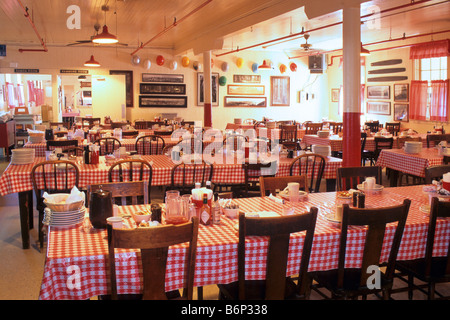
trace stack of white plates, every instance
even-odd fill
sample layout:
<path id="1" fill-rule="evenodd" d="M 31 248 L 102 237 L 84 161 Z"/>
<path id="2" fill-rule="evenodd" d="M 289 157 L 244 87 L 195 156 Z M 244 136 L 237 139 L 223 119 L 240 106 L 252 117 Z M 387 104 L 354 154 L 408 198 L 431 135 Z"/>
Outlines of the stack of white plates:
<path id="1" fill-rule="evenodd" d="M 33 148 L 22 148 L 18 149 L 13 149 L 12 152 L 11 164 L 19 165 L 32 163 L 34 162 L 35 154 L 35 149 Z"/>
<path id="2" fill-rule="evenodd" d="M 317 133 L 318 137 L 323 138 L 327 138 L 329 136 L 330 132 L 331 131 L 325 130 L 321 131 L 318 131 Z"/>
<path id="3" fill-rule="evenodd" d="M 405 144 L 405 149 L 404 149 L 406 153 L 417 153 L 421 152 L 422 148 L 422 142 L 414 141 L 406 141 Z"/>
<path id="4" fill-rule="evenodd" d="M 312 152 L 318 154 L 323 155 L 321 156 L 327 157 L 331 155 L 331 147 L 328 145 L 312 145 Z"/>
<path id="5" fill-rule="evenodd" d="M 80 209 L 72 211 L 60 212 L 53 211 L 49 208 L 45 208 L 44 212 L 44 216 L 43 223 L 50 226 L 70 226 L 78 224 L 83 222 L 85 217 L 86 209 L 83 205 Z"/>

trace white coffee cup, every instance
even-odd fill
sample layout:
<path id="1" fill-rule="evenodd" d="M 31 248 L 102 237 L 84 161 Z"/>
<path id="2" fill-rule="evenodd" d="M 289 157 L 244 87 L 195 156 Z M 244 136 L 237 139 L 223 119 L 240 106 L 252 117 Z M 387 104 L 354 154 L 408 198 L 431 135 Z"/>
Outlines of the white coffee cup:
<path id="1" fill-rule="evenodd" d="M 341 205 L 337 205 L 336 208 L 335 215 L 335 219 L 338 221 L 342 221 L 343 213 L 343 206 Z"/>
<path id="2" fill-rule="evenodd" d="M 367 177 L 365 181 L 366 183 L 366 188 L 369 189 L 374 189 L 376 182 L 376 181 L 375 177 Z"/>
<path id="3" fill-rule="evenodd" d="M 112 217 L 108 217 L 107 219 L 107 223 L 111 225 L 112 225 L 112 227 L 117 229 L 118 228 L 123 228 L 123 221 L 122 217 L 118 217 L 114 216 Z"/>
<path id="4" fill-rule="evenodd" d="M 299 183 L 295 182 L 292 182 L 288 183 L 289 196 L 290 195 L 298 195 L 299 191 Z"/>

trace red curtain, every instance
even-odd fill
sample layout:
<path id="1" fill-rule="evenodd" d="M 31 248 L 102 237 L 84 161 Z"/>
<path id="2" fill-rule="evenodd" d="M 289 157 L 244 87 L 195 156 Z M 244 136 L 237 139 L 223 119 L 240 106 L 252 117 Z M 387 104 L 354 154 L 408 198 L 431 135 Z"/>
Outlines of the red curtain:
<path id="1" fill-rule="evenodd" d="M 430 113 L 430 120 L 434 121 L 438 121 L 447 122 L 448 120 L 448 95 L 449 79 L 445 80 L 435 80 L 431 81 L 431 90 Z"/>
<path id="2" fill-rule="evenodd" d="M 412 46 L 410 49 L 410 59 L 417 59 L 432 58 L 437 57 L 450 56 L 450 39 L 445 39 L 447 40 L 433 41 L 429 42 Z"/>
<path id="3" fill-rule="evenodd" d="M 411 80 L 410 103 L 410 120 L 426 120 L 427 100 L 428 83 L 429 82 L 425 81 Z"/>

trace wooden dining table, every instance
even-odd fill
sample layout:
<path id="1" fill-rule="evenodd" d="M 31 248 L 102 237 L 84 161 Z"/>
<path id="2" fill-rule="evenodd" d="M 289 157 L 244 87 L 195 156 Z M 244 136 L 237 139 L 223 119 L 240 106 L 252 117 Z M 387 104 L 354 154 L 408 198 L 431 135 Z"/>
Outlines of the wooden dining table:
<path id="1" fill-rule="evenodd" d="M 77 225 L 63 227 L 49 226 L 48 235 L 48 244 L 39 298 L 43 300 L 66 299 L 88 299 L 95 296 L 108 294 L 109 273 L 107 265 L 108 248 L 106 229 L 93 229 L 86 214 L 84 222 Z M 291 205 L 294 209 L 294 214 L 301 214 L 308 211 L 313 206 L 318 208 L 318 215 L 308 271 L 330 270 L 337 268 L 340 232 L 340 224 L 332 220 L 338 200 L 336 191 L 310 194 L 299 202 L 287 202 L 283 205 L 267 197 L 233 199 L 232 201 L 240 206 L 240 211 L 260 215 L 282 215 L 284 205 Z M 194 282 L 194 286 L 202 286 L 228 283 L 237 281 L 238 221 L 222 215 L 220 225 L 199 226 L 199 231 Z M 397 259 L 410 260 L 424 257 L 429 214 L 428 199 L 422 192 L 423 186 L 407 186 L 409 187 L 385 188 L 380 192 L 366 195 L 366 209 L 401 204 L 404 199 L 411 199 L 411 204 Z M 139 252 L 135 250 L 116 250 L 116 265 L 118 265 L 118 294 L 137 294 L 142 292 L 142 271 Z M 267 245 L 267 237 L 251 237 L 246 240 L 247 253 L 245 270 L 247 279 L 257 280 L 265 278 L 265 249 Z M 167 291 L 182 289 L 186 244 L 169 247 L 165 282 Z M 349 249 L 345 267 L 360 267 L 366 227 L 354 227 L 348 236 Z M 302 251 L 304 232 L 291 234 L 287 271 L 288 276 L 294 275 L 298 272 Z M 433 256 L 445 256 L 448 248 L 446 242 L 450 235 L 450 219 L 437 219 L 437 242 L 434 247 Z M 380 263 L 387 261 L 396 224 L 389 224 L 386 233 Z M 129 214 L 142 209 L 143 205 L 119 207 L 119 215 Z M 123 220 L 125 228 L 135 228 L 136 224 L 132 218 Z"/>
<path id="2" fill-rule="evenodd" d="M 0 195 L 12 194 L 18 193 L 21 226 L 22 242 L 23 248 L 30 248 L 29 228 L 33 228 L 33 185 L 31 177 L 31 171 L 34 165 L 45 160 L 45 157 L 35 157 L 34 162 L 32 163 L 20 165 L 10 164 L 8 166 L 0 177 Z M 245 184 L 245 172 L 241 160 L 236 160 L 224 157 L 226 158 L 217 158 L 217 163 L 214 164 L 213 169 L 212 183 L 239 184 Z M 101 156 L 99 164 L 86 164 L 79 160 L 76 162 L 80 172 L 79 188 L 84 189 L 89 185 L 108 182 L 108 172 L 110 164 L 105 161 L 105 157 Z M 170 156 L 162 155 L 149 155 L 147 156 L 139 156 L 140 158 L 148 161 L 152 166 L 152 186 L 167 186 L 171 184 L 171 177 L 172 169 L 175 165 Z M 328 191 L 335 187 L 336 169 L 342 165 L 342 159 L 330 157 L 327 157 L 323 177 L 326 181 Z M 286 176 L 290 175 L 289 166 L 293 159 L 288 158 L 282 155 L 278 160 L 276 176 Z M 175 181 L 182 181 L 182 172 L 180 171 L 175 178 Z M 148 171 L 144 171 L 144 179 L 148 180 L 149 176 Z"/>
<path id="3" fill-rule="evenodd" d="M 437 148 L 424 148 L 418 153 L 408 153 L 401 149 L 382 149 L 375 165 L 391 169 L 390 170 L 390 186 L 393 187 L 397 186 L 398 180 L 399 172 L 418 177 L 425 178 L 425 169 L 432 166 L 442 165 L 444 156 L 439 154 Z"/>

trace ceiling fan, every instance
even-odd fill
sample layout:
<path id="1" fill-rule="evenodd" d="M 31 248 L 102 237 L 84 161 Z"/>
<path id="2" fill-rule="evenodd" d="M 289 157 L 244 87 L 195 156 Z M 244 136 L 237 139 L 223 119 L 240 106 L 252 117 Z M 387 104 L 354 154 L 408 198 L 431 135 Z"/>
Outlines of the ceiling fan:
<path id="1" fill-rule="evenodd" d="M 99 31 L 101 27 L 101 26 L 98 22 L 94 25 L 95 33 L 94 35 L 90 37 L 90 40 L 77 40 L 76 42 L 68 44 L 67 46 L 72 46 L 76 45 L 89 43 L 93 43 L 94 45 L 100 43 L 111 43 L 109 42 L 97 42 L 95 41 L 98 37 L 103 38 L 100 36 L 106 35 L 107 38 L 114 38 L 115 42 L 114 44 L 120 45 L 123 46 L 128 46 L 128 44 L 124 43 L 117 42 L 117 37 L 109 33 L 106 24 L 106 13 L 109 9 L 109 7 L 105 5 L 104 4 L 101 8 L 105 13 L 105 24 L 103 27 L 103 31 L 99 35 Z"/>
<path id="2" fill-rule="evenodd" d="M 312 45 L 308 43 L 308 40 L 310 36 L 308 33 L 305 33 L 304 35 L 305 43 L 303 43 L 299 46 L 305 50 L 303 51 L 306 51 L 313 50 L 311 49 Z"/>

